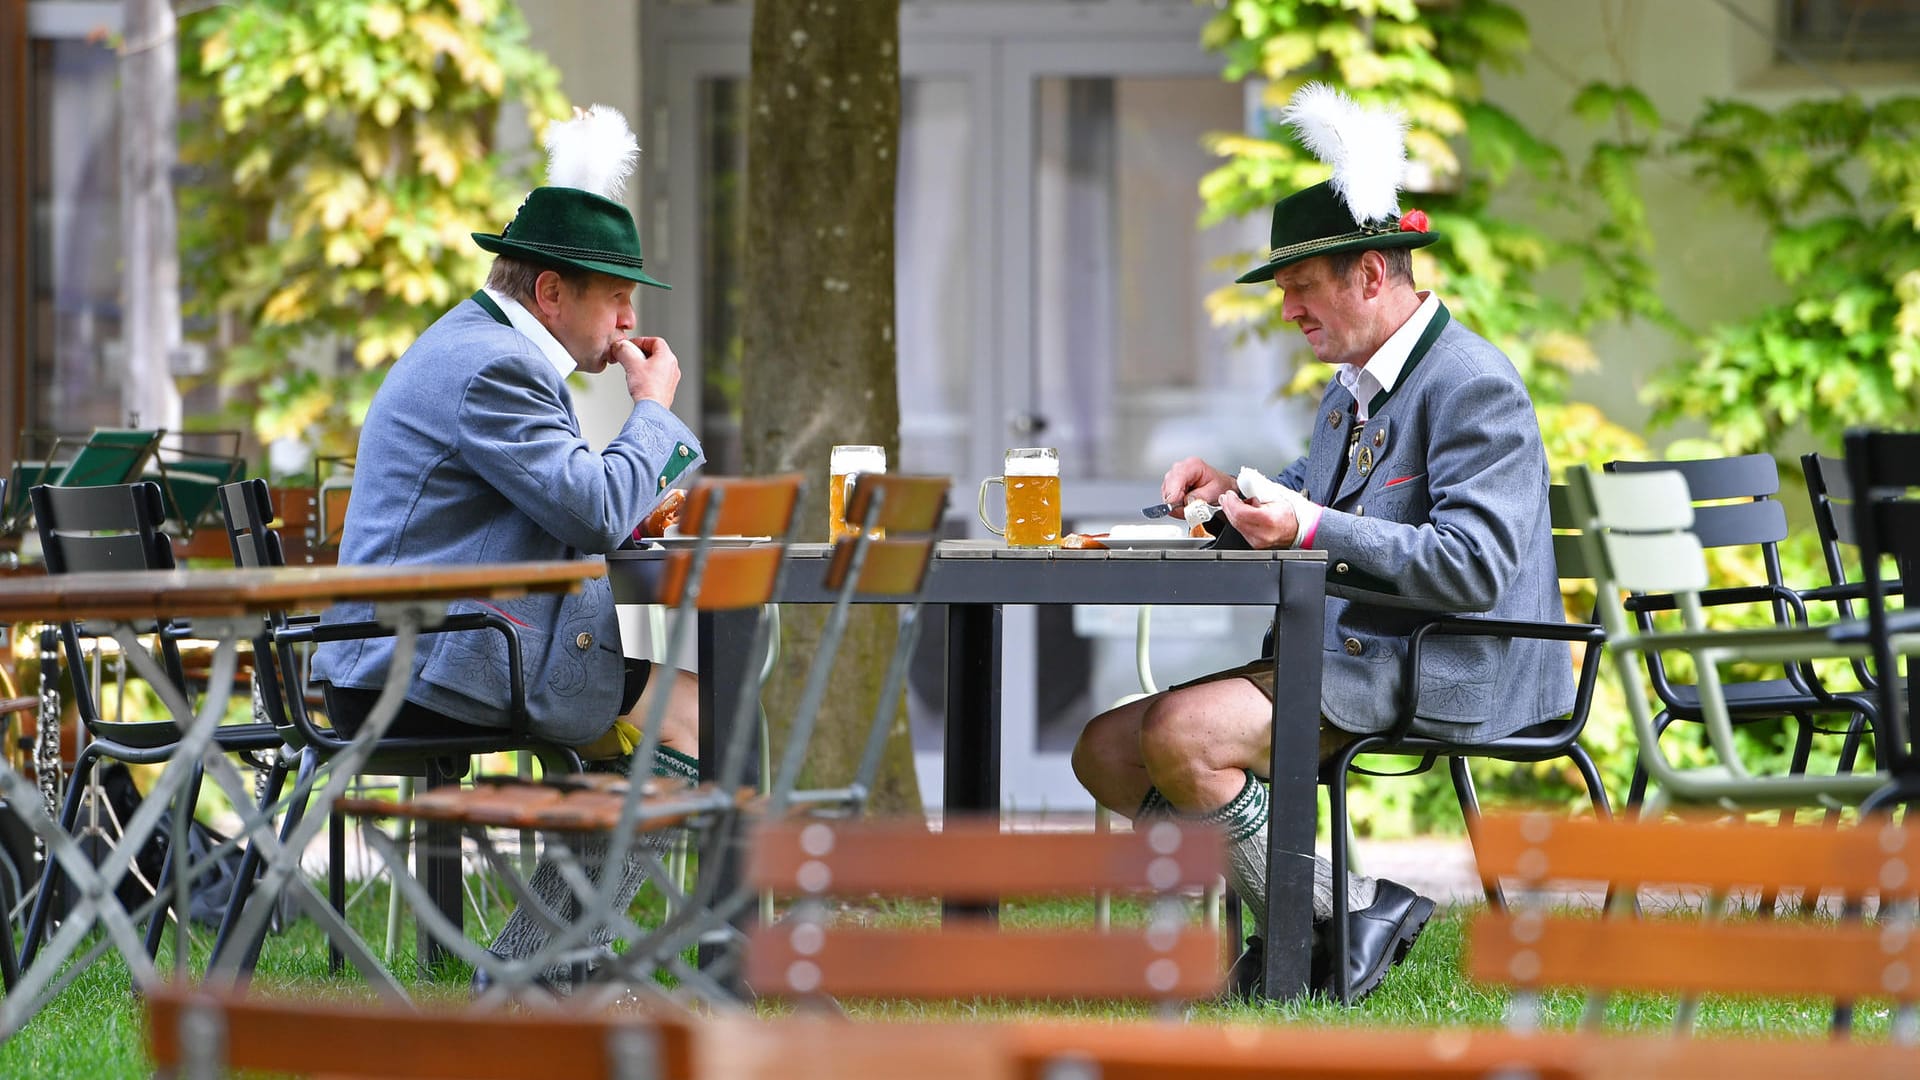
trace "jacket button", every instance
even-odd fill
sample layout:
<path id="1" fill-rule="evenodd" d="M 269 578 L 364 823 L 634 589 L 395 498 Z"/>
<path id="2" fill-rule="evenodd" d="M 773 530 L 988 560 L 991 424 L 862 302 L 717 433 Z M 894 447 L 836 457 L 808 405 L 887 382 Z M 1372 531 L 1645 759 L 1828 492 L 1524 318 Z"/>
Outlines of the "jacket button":
<path id="1" fill-rule="evenodd" d="M 576 638 L 576 644 L 579 649 L 584 650 L 589 649 L 593 643 L 593 637 L 591 633 L 587 632 L 580 632 Z"/>
<path id="2" fill-rule="evenodd" d="M 1348 563 L 1343 561 L 1335 564 L 1334 569 L 1335 573 L 1343 574 L 1348 573 L 1350 568 Z"/>
<path id="3" fill-rule="evenodd" d="M 1350 637 L 1344 640 L 1343 646 L 1346 653 L 1351 656 L 1357 656 L 1361 654 L 1363 650 L 1363 645 L 1358 639 Z"/>
<path id="4" fill-rule="evenodd" d="M 678 448 L 678 453 L 680 457 L 685 458 L 690 457 L 691 452 L 689 447 L 681 444 Z"/>
<path id="5" fill-rule="evenodd" d="M 665 476 L 661 476 L 658 481 L 658 487 L 663 490 L 667 487 L 668 481 Z"/>

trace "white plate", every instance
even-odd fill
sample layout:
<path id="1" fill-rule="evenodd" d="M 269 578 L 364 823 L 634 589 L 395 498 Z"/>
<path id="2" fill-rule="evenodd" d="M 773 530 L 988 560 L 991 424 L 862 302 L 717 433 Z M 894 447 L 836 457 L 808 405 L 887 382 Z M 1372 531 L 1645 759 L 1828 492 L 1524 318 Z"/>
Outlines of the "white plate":
<path id="1" fill-rule="evenodd" d="M 770 541 L 772 536 L 716 536 L 710 538 L 710 546 L 717 548 L 728 547 L 742 547 Z M 667 549 L 692 548 L 700 538 L 690 536 L 664 536 L 650 539 L 650 544 Z"/>
<path id="2" fill-rule="evenodd" d="M 1122 550 L 1190 550 L 1202 548 L 1214 541 L 1212 536 L 1201 537 L 1182 536 L 1178 537 L 1099 537 L 1099 542 L 1109 549 Z"/>

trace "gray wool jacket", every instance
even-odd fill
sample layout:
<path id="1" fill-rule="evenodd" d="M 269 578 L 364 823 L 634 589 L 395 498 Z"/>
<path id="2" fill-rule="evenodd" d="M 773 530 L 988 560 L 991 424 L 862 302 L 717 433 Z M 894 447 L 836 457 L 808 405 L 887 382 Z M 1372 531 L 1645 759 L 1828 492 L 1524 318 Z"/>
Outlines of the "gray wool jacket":
<path id="1" fill-rule="evenodd" d="M 680 474 L 705 460 L 691 432 L 670 410 L 654 402 L 636 403 L 619 433 L 599 452 L 586 444 L 565 381 L 535 344 L 483 304 L 471 298 L 457 305 L 420 336 L 391 369 L 368 411 L 358 446 L 351 503 L 340 548 L 341 564 L 467 564 L 594 558 L 619 546 Z M 449 612 L 497 611 L 516 623 L 523 661 L 527 705 L 533 733 L 563 744 L 585 743 L 609 730 L 618 713 L 623 685 L 623 652 L 609 584 L 598 578 L 573 595 L 535 595 L 500 603 L 456 602 Z M 504 728 L 511 722 L 506 644 L 498 632 L 477 631 L 421 636 L 408 700 L 471 724 Z M 390 638 L 322 643 L 315 650 L 312 678 L 345 687 L 379 689 L 394 649 Z M 371 618 L 367 604 L 341 604 L 324 614 L 325 623 Z"/>
<path id="2" fill-rule="evenodd" d="M 1325 507 L 1311 545 L 1328 553 L 1328 598 L 1325 616 L 1322 712 L 1333 725 L 1352 732 L 1375 732 L 1391 727 L 1401 698 L 1409 632 L 1434 612 L 1477 613 L 1508 619 L 1564 622 L 1549 518 L 1549 469 L 1533 405 L 1518 372 L 1495 346 L 1452 319 L 1443 305 L 1410 356 L 1399 383 L 1361 428 L 1357 455 L 1331 491 L 1354 424 L 1353 395 L 1332 379 L 1320 403 L 1308 452 L 1276 477 Z M 1423 644 L 1417 732 L 1470 742 L 1485 741 L 1566 713 L 1575 698 L 1570 649 L 1566 642 L 1434 635 Z"/>

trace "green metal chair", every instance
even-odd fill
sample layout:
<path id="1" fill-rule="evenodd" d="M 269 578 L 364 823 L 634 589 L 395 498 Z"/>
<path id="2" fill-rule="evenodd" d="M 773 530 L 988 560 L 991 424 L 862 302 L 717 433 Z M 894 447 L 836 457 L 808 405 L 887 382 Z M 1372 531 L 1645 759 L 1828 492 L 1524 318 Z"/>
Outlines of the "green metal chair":
<path id="1" fill-rule="evenodd" d="M 1826 776 L 1754 772 L 1741 760 L 1718 667 L 1739 660 L 1784 662 L 1863 655 L 1866 644 L 1836 641 L 1831 627 L 1771 627 L 1735 630 L 1708 629 L 1699 595 L 1709 584 L 1701 540 L 1691 531 L 1694 510 L 1686 479 L 1677 471 L 1604 474 L 1577 467 L 1568 473 L 1569 495 L 1579 518 L 1590 523 L 1580 536 L 1598 585 L 1598 611 L 1623 688 L 1643 762 L 1658 789 L 1646 802 L 1646 813 L 1658 813 L 1670 801 L 1712 804 L 1727 808 L 1857 805 L 1889 781 L 1885 770 Z M 1682 765 L 1669 758 L 1661 747 L 1655 714 L 1642 679 L 1642 657 L 1655 653 L 1689 653 L 1697 667 L 1702 723 L 1714 761 L 1704 765 Z M 1670 632 L 1644 629 L 1624 610 L 1621 591 L 1672 594 L 1683 626 Z"/>
<path id="2" fill-rule="evenodd" d="M 242 435 L 237 430 L 177 435 L 159 442 L 142 478 L 159 484 L 168 517 L 182 536 L 190 537 L 209 516 L 220 518 L 215 511 L 218 489 L 223 485 L 237 482 L 245 476 L 246 462 L 239 452 Z"/>

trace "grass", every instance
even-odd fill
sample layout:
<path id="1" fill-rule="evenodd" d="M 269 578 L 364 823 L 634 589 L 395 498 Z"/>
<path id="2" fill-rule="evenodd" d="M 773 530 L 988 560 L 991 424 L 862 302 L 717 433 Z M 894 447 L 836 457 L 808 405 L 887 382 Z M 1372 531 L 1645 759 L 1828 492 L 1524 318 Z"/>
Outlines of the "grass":
<path id="1" fill-rule="evenodd" d="M 1206 1003 L 1189 1006 L 1180 1015 L 1193 1022 L 1372 1027 L 1498 1027 L 1511 996 L 1501 989 L 1473 984 L 1460 974 L 1461 937 L 1474 908 L 1444 910 L 1429 926 L 1410 956 L 1369 1000 L 1350 1011 L 1320 999 L 1262 1006 Z M 0 1046 L 0 1076 L 117 1078 L 149 1075 L 139 1001 L 129 988 L 124 963 L 111 953 L 86 971 L 22 1031 Z M 324 940 L 311 922 L 302 919 L 283 935 L 269 938 L 253 985 L 263 993 L 333 999 L 363 997 L 368 993 L 355 974 L 329 975 Z M 1154 1007 L 1107 1003 L 1017 1004 L 995 1002 L 923 1003 L 868 1001 L 848 1004 L 851 1015 L 871 1020 L 1063 1018 L 1100 1021 L 1147 1019 L 1156 1015 Z M 1825 1036 L 1831 1007 L 1822 1001 L 1709 999 L 1701 1005 L 1699 1031 L 1817 1039 Z M 1614 1030 L 1658 1032 L 1673 1022 L 1674 998 L 1655 995 L 1623 995 L 1610 1002 L 1607 1025 Z M 410 953 L 394 963 L 398 979 L 419 999 L 464 1001 L 469 971 L 456 961 L 422 978 Z M 1011 905 L 1003 919 L 1010 928 L 1089 924 L 1092 904 L 1055 901 Z M 384 886 L 375 883 L 349 912 L 350 920 L 368 943 L 380 943 L 386 905 Z M 878 923 L 930 923 L 932 904 L 887 904 L 846 909 L 845 916 Z M 1549 1028 L 1572 1028 L 1583 1005 L 1579 994 L 1558 991 L 1544 997 L 1543 1024 Z M 1856 1029 L 1862 1039 L 1886 1038 L 1889 1015 L 1884 1001 L 1863 1004 L 1856 1014 Z M 1116 903 L 1116 922 L 1144 919 L 1143 907 Z M 200 929 L 193 946 L 195 969 L 200 970 L 211 934 Z M 654 892 L 646 891 L 638 918 L 647 921 Z M 161 969 L 171 965 L 171 944 L 162 950 Z"/>

